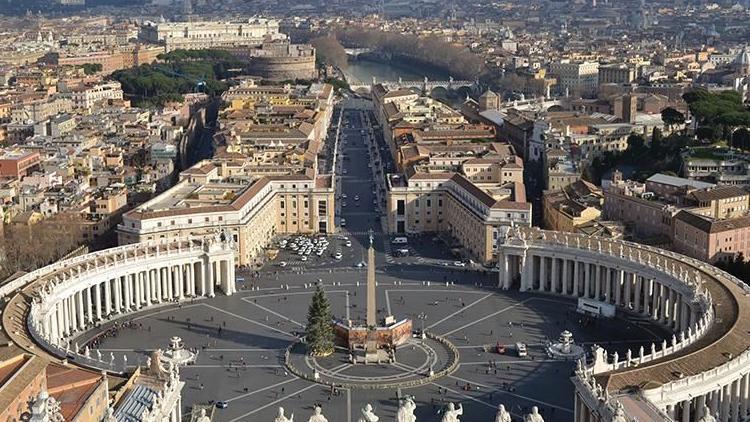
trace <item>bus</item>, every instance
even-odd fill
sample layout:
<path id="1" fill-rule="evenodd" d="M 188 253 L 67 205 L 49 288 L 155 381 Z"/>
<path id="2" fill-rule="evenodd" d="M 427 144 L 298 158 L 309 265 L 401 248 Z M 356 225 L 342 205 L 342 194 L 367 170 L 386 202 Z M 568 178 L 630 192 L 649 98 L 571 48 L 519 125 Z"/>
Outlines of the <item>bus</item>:
<path id="1" fill-rule="evenodd" d="M 607 303 L 591 299 L 583 298 L 579 298 L 578 301 L 577 312 L 588 316 L 611 318 L 615 316 L 615 306 Z"/>

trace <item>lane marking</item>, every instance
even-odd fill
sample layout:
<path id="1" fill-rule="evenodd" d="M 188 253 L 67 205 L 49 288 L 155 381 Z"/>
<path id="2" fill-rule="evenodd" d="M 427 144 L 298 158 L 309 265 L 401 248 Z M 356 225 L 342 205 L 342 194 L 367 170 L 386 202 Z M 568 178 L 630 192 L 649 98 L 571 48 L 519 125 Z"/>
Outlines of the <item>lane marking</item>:
<path id="1" fill-rule="evenodd" d="M 292 323 L 300 327 L 304 328 L 304 325 L 292 319 L 274 311 L 270 309 L 259 304 L 252 300 L 248 300 L 248 298 L 241 298 L 241 300 L 245 302 L 253 305 L 259 308 L 276 316 Z"/>
<path id="2" fill-rule="evenodd" d="M 233 313 L 213 306 L 212 305 L 202 304 L 209 308 L 213 309 L 217 311 L 234 317 L 263 327 L 279 333 L 297 340 L 297 337 L 287 332 L 268 325 L 262 323 Z"/>
<path id="3" fill-rule="evenodd" d="M 490 390 L 494 393 L 496 392 L 509 395 L 518 398 L 533 402 L 539 403 L 549 407 L 552 407 L 569 413 L 573 413 L 572 409 L 567 408 L 537 399 L 528 397 L 493 387 L 474 381 L 461 378 L 454 375 L 448 375 L 447 378 L 452 378 L 456 380 L 461 381 L 482 387 L 482 388 Z"/>
<path id="4" fill-rule="evenodd" d="M 524 305 L 528 302 L 535 299 L 534 298 L 530 298 L 512 305 L 511 305 L 485 316 L 472 322 L 466 324 L 460 327 L 450 331 L 442 334 L 443 337 L 449 336 L 456 332 L 463 330 L 471 326 L 490 318 L 517 307 Z"/>
<path id="5" fill-rule="evenodd" d="M 495 295 L 495 293 L 490 293 L 464 307 L 440 320 L 427 327 L 427 329 L 432 329 L 432 328 L 449 319 L 454 317 L 464 311 L 485 300 L 490 297 Z"/>

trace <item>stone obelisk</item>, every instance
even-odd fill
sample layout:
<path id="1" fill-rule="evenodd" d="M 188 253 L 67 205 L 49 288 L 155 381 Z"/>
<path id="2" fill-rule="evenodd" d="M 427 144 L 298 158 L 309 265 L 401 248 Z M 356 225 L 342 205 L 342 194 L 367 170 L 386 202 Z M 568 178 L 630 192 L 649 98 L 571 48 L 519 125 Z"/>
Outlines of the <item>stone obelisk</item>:
<path id="1" fill-rule="evenodd" d="M 376 329 L 377 325 L 376 290 L 374 255 L 374 242 L 372 229 L 370 229 L 369 236 L 370 243 L 368 251 L 367 274 L 367 305 L 366 314 L 367 336 L 365 347 L 365 363 L 379 363 L 377 335 Z"/>
<path id="2" fill-rule="evenodd" d="M 374 237 L 372 229 L 369 230 L 369 242 L 367 266 L 367 296 L 366 323 L 368 327 L 373 327 L 377 326 L 376 288 L 374 254 Z"/>

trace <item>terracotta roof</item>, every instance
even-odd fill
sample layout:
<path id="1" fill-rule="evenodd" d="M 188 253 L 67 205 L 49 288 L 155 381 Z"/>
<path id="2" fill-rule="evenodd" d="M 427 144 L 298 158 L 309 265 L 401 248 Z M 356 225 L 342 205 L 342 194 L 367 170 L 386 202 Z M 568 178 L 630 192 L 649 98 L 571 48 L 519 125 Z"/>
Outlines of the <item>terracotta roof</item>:
<path id="1" fill-rule="evenodd" d="M 716 187 L 696 190 L 686 195 L 690 198 L 698 202 L 709 202 L 715 200 L 734 198 L 742 196 L 747 196 L 748 192 L 741 188 L 736 186 L 718 186 Z"/>
<path id="2" fill-rule="evenodd" d="M 740 228 L 750 227 L 750 216 L 741 217 L 737 218 L 720 220 L 716 220 L 693 213 L 688 211 L 682 210 L 675 215 L 675 219 L 682 221 L 691 226 L 706 233 L 718 233 L 733 230 Z"/>

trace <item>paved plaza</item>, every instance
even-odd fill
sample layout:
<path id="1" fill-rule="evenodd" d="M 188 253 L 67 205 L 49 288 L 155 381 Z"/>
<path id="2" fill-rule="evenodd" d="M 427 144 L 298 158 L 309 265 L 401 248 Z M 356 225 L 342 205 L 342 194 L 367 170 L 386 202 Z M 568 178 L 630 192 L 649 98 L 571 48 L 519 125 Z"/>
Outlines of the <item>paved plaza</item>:
<path id="1" fill-rule="evenodd" d="M 122 329 L 117 336 L 104 340 L 100 347 L 103 353 L 125 354 L 131 363 L 144 362 L 150 350 L 166 347 L 171 336 L 181 336 L 187 347 L 201 350 L 195 365 L 183 368 L 182 377 L 187 381 L 183 401 L 185 405 L 223 400 L 229 402 L 227 409 L 217 409 L 218 421 L 254 420 L 271 422 L 278 406 L 283 406 L 305 420 L 315 402 L 323 403 L 324 412 L 330 421 L 357 421 L 359 409 L 369 401 L 386 420 L 395 416 L 398 395 L 410 394 L 417 398 L 419 420 L 438 421 L 442 401 L 462 402 L 465 406 L 465 421 L 492 420 L 497 403 L 503 403 L 518 416 L 532 405 L 538 405 L 550 421 L 572 421 L 572 386 L 569 380 L 574 363 L 548 360 L 543 347 L 546 340 L 556 338 L 563 329 L 571 330 L 577 343 L 599 343 L 624 355 L 624 350 L 645 345 L 659 338 L 645 325 L 619 320 L 584 323 L 574 311 L 575 302 L 555 297 L 505 292 L 476 285 L 479 276 L 472 283 L 445 287 L 439 272 L 432 272 L 432 277 L 417 282 L 405 272 L 398 276 L 379 274 L 378 298 L 381 317 L 390 312 L 398 317 L 411 317 L 417 330 L 423 321 L 426 330 L 445 337 L 460 349 L 460 364 L 455 372 L 428 385 L 409 390 L 346 390 L 332 395 L 330 388 L 294 377 L 283 367 L 284 349 L 296 340 L 303 327 L 308 304 L 314 289 L 305 285 L 310 277 L 291 275 L 280 277 L 289 288 L 280 289 L 271 282 L 261 282 L 261 290 L 243 291 L 232 297 L 221 296 L 177 307 L 170 306 L 133 317 L 134 327 Z M 343 273 L 322 277 L 335 316 L 364 318 L 364 273 Z M 490 348 L 498 342 L 510 345 L 518 341 L 529 344 L 529 357 L 517 358 L 510 347 L 504 356 L 496 353 Z M 361 368 L 342 363 L 331 368 L 340 374 L 363 373 Z M 366 367 L 374 376 L 392 373 L 392 368 Z"/>

